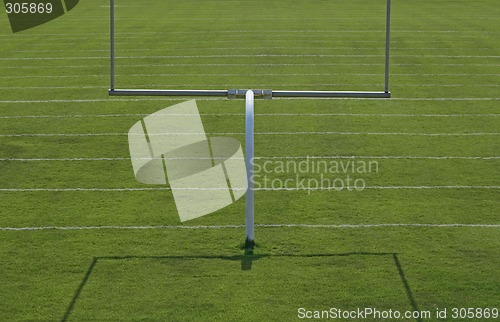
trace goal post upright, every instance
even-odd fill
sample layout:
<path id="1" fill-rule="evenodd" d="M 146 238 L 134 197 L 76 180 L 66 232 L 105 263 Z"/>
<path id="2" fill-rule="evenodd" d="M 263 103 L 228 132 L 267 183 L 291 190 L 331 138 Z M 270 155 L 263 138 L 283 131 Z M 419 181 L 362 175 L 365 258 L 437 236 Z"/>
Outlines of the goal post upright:
<path id="1" fill-rule="evenodd" d="M 109 92 L 110 94 L 114 91 L 115 87 L 114 79 L 115 77 L 115 26 L 114 4 L 114 0 L 110 0 L 110 87 Z"/>
<path id="2" fill-rule="evenodd" d="M 385 81 L 384 88 L 384 92 L 389 94 L 389 80 L 390 58 L 390 45 L 391 23 L 391 0 L 387 0 L 386 13 L 386 29 L 385 50 L 385 73 L 384 77 Z"/>
<path id="3" fill-rule="evenodd" d="M 111 96 L 166 96 L 189 97 L 225 97 L 231 99 L 246 99 L 245 122 L 245 163 L 247 175 L 247 179 L 245 229 L 245 255 L 253 255 L 255 243 L 254 226 L 254 133 L 254 98 L 261 98 L 267 99 L 278 98 L 329 98 L 386 99 L 391 97 L 391 93 L 389 90 L 391 15 L 391 0 L 386 0 L 386 8 L 384 82 L 384 91 L 343 91 L 279 90 L 268 90 L 242 89 L 218 90 L 200 89 L 188 90 L 162 89 L 158 90 L 150 89 L 115 89 L 115 15 L 114 0 L 110 0 L 110 87 L 108 93 Z"/>

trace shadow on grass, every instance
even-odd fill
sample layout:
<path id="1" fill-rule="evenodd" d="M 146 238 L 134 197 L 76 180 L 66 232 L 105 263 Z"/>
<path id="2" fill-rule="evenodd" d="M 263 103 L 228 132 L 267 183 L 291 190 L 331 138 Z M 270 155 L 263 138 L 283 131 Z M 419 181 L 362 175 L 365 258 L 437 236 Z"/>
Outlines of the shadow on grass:
<path id="1" fill-rule="evenodd" d="M 274 258 L 286 257 L 291 258 L 305 258 L 328 257 L 370 256 L 391 256 L 396 267 L 407 296 L 411 306 L 414 311 L 420 311 L 400 261 L 397 253 L 380 253 L 358 252 L 348 252 L 350 253 L 326 254 L 307 254 L 303 255 L 293 254 L 283 254 L 273 255 L 269 254 L 255 255 L 214 256 L 136 256 L 132 255 L 124 256 L 114 256 L 94 257 L 89 266 L 81 282 L 68 306 L 64 315 L 61 321 L 67 321 L 71 314 L 75 305 L 78 300 L 94 269 L 98 262 L 109 260 L 119 260 L 142 259 L 156 260 L 175 259 L 179 260 L 202 259 L 213 259 L 233 261 L 237 261 L 241 262 L 241 269 L 245 271 L 251 270 L 253 262 L 263 258 L 273 257 Z M 422 321 L 420 318 L 415 321 Z"/>

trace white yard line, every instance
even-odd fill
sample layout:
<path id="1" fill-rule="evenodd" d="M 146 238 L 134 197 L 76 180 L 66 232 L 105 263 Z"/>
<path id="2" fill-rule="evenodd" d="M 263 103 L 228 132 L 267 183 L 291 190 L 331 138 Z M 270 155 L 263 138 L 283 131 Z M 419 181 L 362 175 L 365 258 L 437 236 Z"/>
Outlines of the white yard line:
<path id="1" fill-rule="evenodd" d="M 0 88 L 0 90 L 20 90 L 25 91 L 28 89 L 40 90 L 55 89 L 70 89 L 72 90 L 77 89 L 81 90 L 90 89 L 100 89 L 104 91 L 108 90 L 109 86 L 5 86 Z M 410 87 L 430 87 L 434 88 L 459 87 L 500 87 L 500 84 L 409 84 L 397 84 L 392 86 L 393 88 Z M 331 88 L 346 87 L 366 87 L 370 86 L 373 88 L 382 85 L 380 84 L 328 84 L 324 83 L 320 84 L 301 84 L 295 83 L 293 84 L 280 84 L 280 87 L 285 88 L 299 87 L 314 88 L 319 88 L 327 86 Z M 174 88 L 178 89 L 197 88 L 209 88 L 215 86 L 212 84 L 202 84 L 188 85 L 170 84 L 152 85 L 148 84 L 146 85 L 137 85 L 136 88 L 167 88 L 171 89 Z M 275 84 L 266 84 L 260 83 L 255 85 L 247 84 L 247 86 L 254 87 L 262 87 L 271 88 L 275 87 Z M 234 84 L 217 84 L 217 87 L 226 88 L 236 88 L 242 85 Z"/>
<path id="2" fill-rule="evenodd" d="M 177 64 L 171 63 L 164 63 L 162 64 L 122 64 L 123 67 L 197 67 L 204 66 L 202 67 L 210 66 L 223 67 L 246 66 L 244 67 L 253 66 L 265 66 L 270 67 L 293 66 L 384 66 L 384 64 L 376 63 L 251 63 L 247 64 L 241 63 L 181 63 Z M 74 68 L 95 68 L 108 67 L 108 64 L 78 65 L 56 65 L 52 66 L 30 65 L 23 64 L 22 66 L 0 66 L 0 69 L 55 69 L 59 68 L 63 69 Z M 428 64 L 422 64 L 418 63 L 412 64 L 411 63 L 399 64 L 395 63 L 390 65 L 392 66 L 420 67 L 425 66 L 450 66 L 461 67 L 465 66 L 472 67 L 500 67 L 500 64 L 462 64 L 458 63 Z"/>
<path id="3" fill-rule="evenodd" d="M 280 46 L 250 47 L 242 46 L 240 47 L 199 47 L 177 48 L 164 48 L 160 49 L 156 48 L 148 48 L 122 49 L 123 51 L 132 52 L 142 52 L 157 51 L 161 52 L 176 51 L 215 51 L 238 50 L 252 50 L 275 49 L 284 50 L 303 49 L 312 50 L 310 49 L 327 50 L 372 50 L 376 51 L 380 48 L 368 47 L 326 47 L 322 46 L 317 48 L 309 46 L 310 47 L 290 46 Z M 72 52 L 81 52 L 81 49 L 61 49 L 59 50 L 8 50 L 4 53 L 49 53 Z M 413 51 L 420 50 L 424 51 L 433 50 L 443 51 L 444 50 L 450 50 L 450 47 L 392 47 L 391 50 L 396 51 L 404 51 L 409 50 Z M 466 50 L 470 50 L 474 52 L 478 50 L 484 50 L 493 51 L 497 48 L 487 47 L 481 47 L 467 48 L 463 47 L 461 48 L 451 48 L 454 50 L 458 50 L 462 51 Z M 86 49 L 85 52 L 109 52 L 109 49 Z"/>
<path id="4" fill-rule="evenodd" d="M 149 55 L 145 56 L 117 56 L 116 59 L 168 59 L 211 58 L 243 58 L 266 57 L 276 57 L 281 58 L 285 57 L 300 58 L 308 57 L 319 58 L 343 58 L 341 57 L 353 58 L 386 57 L 382 54 L 312 54 L 228 54 L 222 55 L 165 55 L 153 56 Z M 8 61 L 51 60 L 88 60 L 109 59 L 109 56 L 84 56 L 76 57 L 73 56 L 69 57 L 12 57 L 8 58 L 2 57 L 0 61 Z M 394 57 L 435 58 L 500 58 L 500 55 L 424 55 L 400 55 L 396 54 L 390 56 Z"/>
<path id="5" fill-rule="evenodd" d="M 280 35 L 289 33 L 294 34 L 316 34 L 321 33 L 332 34 L 332 30 L 319 29 L 295 30 L 285 30 L 281 29 L 273 30 L 258 30 L 254 29 L 250 30 L 235 29 L 233 30 L 215 30 L 183 31 L 172 31 L 160 32 L 156 31 L 146 32 L 117 32 L 117 36 L 124 35 L 136 35 L 140 36 L 149 35 L 154 35 L 163 36 L 171 34 L 234 34 L 238 33 L 249 34 L 254 34 L 271 33 Z M 500 34 L 498 31 L 468 30 L 463 31 L 455 30 L 393 30 L 394 33 L 441 33 L 450 34 L 454 37 L 458 35 L 469 34 L 475 35 L 478 34 Z M 59 34 L 49 33 L 37 34 L 21 34 L 20 37 L 27 38 L 36 38 L 42 36 L 53 36 L 59 38 L 67 37 L 73 39 L 76 37 L 80 40 L 93 39 L 97 38 L 88 36 L 103 36 L 102 39 L 106 39 L 109 33 L 101 32 L 92 32 L 94 33 L 76 34 Z M 353 18 L 337 18 L 333 17 L 329 18 L 316 18 L 312 17 L 308 18 L 290 17 L 291 18 L 281 17 L 260 17 L 256 18 L 252 17 L 247 17 L 240 20 L 350 20 Z M 384 30 L 362 29 L 355 30 L 334 30 L 334 34 L 347 33 L 380 33 Z M 213 18 L 192 18 L 186 17 L 181 18 L 169 17 L 168 20 L 192 20 L 197 21 L 202 20 L 213 21 Z M 145 18 L 130 17 L 126 20 L 150 20 Z M 222 17 L 217 20 L 234 20 L 231 18 L 226 18 Z M 8 37 L 8 35 L 0 35 L 0 37 Z M 102 18 L 107 19 L 108 17 Z M 493 19 L 493 17 L 488 18 Z"/>
<path id="6" fill-rule="evenodd" d="M 308 160 L 306 159 L 315 160 L 329 160 L 327 159 L 335 160 L 346 159 L 350 160 L 361 159 L 385 159 L 392 160 L 390 159 L 401 160 L 495 160 L 500 159 L 500 156 L 342 156 L 285 156 L 255 157 L 254 160 Z M 125 161 L 130 162 L 132 158 L 120 158 L 104 157 L 98 158 L 0 158 L 0 162 L 88 162 Z M 191 159 L 207 159 L 205 158 L 177 158 L 182 160 Z M 176 158 L 167 158 L 171 160 Z M 147 158 L 147 160 L 151 160 L 151 158 Z"/>
<path id="7" fill-rule="evenodd" d="M 208 39 L 198 39 L 195 41 L 162 41 L 162 44 L 167 45 L 179 45 L 183 46 L 191 44 L 194 45 L 199 45 L 202 43 L 206 43 L 212 45 L 218 43 L 235 45 L 237 44 L 248 45 L 249 41 L 239 40 L 241 39 L 223 40 L 215 40 L 206 38 Z M 456 39 L 451 38 L 449 39 L 442 39 L 438 41 L 428 40 L 408 40 L 407 43 L 424 44 L 429 44 L 436 43 L 441 45 L 444 43 L 456 44 Z M 321 39 L 319 40 L 309 39 L 308 42 L 324 44 L 327 43 L 338 43 L 338 38 L 330 37 L 327 39 Z M 272 45 L 275 45 L 279 43 L 288 43 L 288 40 L 283 40 L 279 38 L 275 38 L 273 39 L 258 39 L 262 43 L 268 43 Z M 109 39 L 104 38 L 99 42 L 85 42 L 89 46 L 97 46 L 100 48 L 109 44 Z M 46 48 L 48 44 L 41 42 L 34 42 L 23 44 L 24 48 L 35 47 L 41 47 Z M 60 45 L 67 49 L 66 45 L 71 43 L 81 43 L 76 37 L 73 36 L 69 39 L 65 39 Z M 382 40 L 361 40 L 351 39 L 350 43 L 369 43 L 380 44 Z M 138 42 L 133 42 L 119 41 L 118 45 L 122 46 L 126 45 L 130 45 L 137 49 Z M 477 44 L 477 40 L 461 40 L 460 44 Z M 54 43 L 55 41 L 60 39 L 60 37 L 56 37 L 50 42 Z"/>
<path id="8" fill-rule="evenodd" d="M 460 133 L 424 133 L 388 132 L 328 132 L 255 132 L 255 135 L 336 135 L 348 135 L 361 136 L 365 135 L 374 136 L 428 136 L 432 137 L 445 136 L 495 136 L 500 135 L 499 132 Z M 124 136 L 128 136 L 130 133 L 20 133 L 18 134 L 0 134 L 0 137 L 103 137 Z M 150 134 L 150 136 L 181 135 L 185 136 L 188 135 L 195 135 L 206 134 L 204 133 L 158 133 L 156 134 Z M 211 133 L 205 133 L 211 135 L 245 135 L 245 132 L 213 132 Z"/>
<path id="9" fill-rule="evenodd" d="M 327 116 L 354 117 L 446 117 L 498 117 L 500 114 L 386 114 L 364 113 L 256 113 L 255 117 L 323 117 Z M 62 118 L 106 118 L 129 117 L 144 117 L 150 115 L 148 114 L 122 113 L 124 114 L 84 114 L 62 115 L 20 115 L 0 116 L 0 119 L 29 119 Z M 200 115 L 204 117 L 209 116 L 245 116 L 245 113 L 201 113 Z M 177 114 L 154 114 L 157 115 L 180 116 L 198 116 L 198 114 Z"/>
<path id="10" fill-rule="evenodd" d="M 377 228 L 500 228 L 500 224 L 465 224 L 455 223 L 447 224 L 445 223 L 441 224 L 395 223 L 393 224 L 256 224 L 255 227 L 262 228 L 297 228 L 320 229 L 354 229 Z M 0 227 L 0 231 L 34 231 L 57 230 L 70 231 L 93 230 L 181 230 L 214 229 L 244 229 L 245 225 L 201 225 L 195 226 L 173 225 L 168 226 L 164 225 L 156 226 L 117 226 L 47 226 L 25 227 Z"/>
<path id="11" fill-rule="evenodd" d="M 110 88 L 107 86 L 2 86 L 0 89 L 5 90 L 21 90 L 34 89 L 38 90 L 55 89 L 97 89 L 106 90 Z M 316 83 L 300 84 L 302 83 L 291 83 L 289 84 L 280 84 L 280 88 L 301 87 L 313 87 L 317 88 L 326 86 L 333 87 L 352 87 L 357 86 L 358 88 L 371 86 L 372 87 L 381 86 L 381 84 L 353 84 Z M 484 87 L 500 87 L 500 84 L 464 84 L 466 83 L 458 84 L 410 84 L 406 83 L 402 84 L 393 85 L 394 88 L 407 87 Z M 214 84 L 193 84 L 189 85 L 171 84 L 140 84 L 134 86 L 137 88 L 167 88 L 171 89 L 174 88 L 178 89 L 195 88 L 207 88 L 214 87 Z M 248 86 L 274 88 L 275 84 L 258 83 L 254 85 L 250 84 L 245 84 Z M 228 88 L 236 88 L 242 85 L 238 84 L 216 84 L 217 87 Z"/>
<path id="12" fill-rule="evenodd" d="M 52 192 L 134 192 L 157 191 L 171 191 L 171 188 L 165 187 L 158 187 L 154 188 L 0 188 L 0 192 L 11 193 Z M 500 186 L 465 186 L 455 185 L 453 186 L 367 186 L 363 189 L 376 190 L 424 190 L 441 189 L 460 190 L 464 189 L 469 190 L 496 190 L 500 189 Z M 290 192 L 295 191 L 336 191 L 339 189 L 334 187 L 326 188 L 309 188 L 255 188 L 254 191 L 273 191 L 277 192 L 286 191 Z M 196 191 L 212 191 L 227 190 L 227 187 L 217 188 L 194 188 L 178 188 L 175 190 Z M 244 188 L 232 187 L 233 190 L 242 191 L 247 190 Z M 351 190 L 355 190 L 353 186 Z"/>
<path id="13" fill-rule="evenodd" d="M 143 101 L 182 101 L 187 99 L 184 97 L 151 97 L 133 98 L 125 97 L 123 98 L 86 99 L 57 99 L 35 100 L 0 100 L 0 104 L 40 104 L 51 103 L 49 104 L 58 103 L 85 103 L 108 102 L 120 102 Z M 372 100 L 379 101 L 383 100 L 388 101 L 499 101 L 500 97 L 436 97 L 432 98 L 424 97 L 394 97 L 389 99 L 373 98 L 335 98 L 334 101 L 345 100 L 361 100 L 365 101 Z M 273 98 L 277 100 L 327 100 L 331 101 L 334 99 L 328 98 L 304 98 L 297 97 L 293 98 Z M 195 99 L 199 101 L 227 100 L 226 97 L 201 97 Z"/>
<path id="14" fill-rule="evenodd" d="M 255 160 L 286 159 L 343 159 L 412 159 L 445 160 L 452 160 L 456 159 L 460 160 L 485 160 L 500 159 L 500 156 L 275 156 L 267 157 L 256 157 Z"/>
<path id="15" fill-rule="evenodd" d="M 204 74 L 198 73 L 194 74 L 184 73 L 157 73 L 153 74 L 132 74 L 114 75 L 118 77 L 167 77 L 180 76 L 184 77 L 188 76 L 193 77 L 224 76 L 244 76 L 247 74 L 237 73 L 214 73 Z M 109 74 L 86 74 L 84 75 L 31 75 L 9 76 L 0 76 L 0 79 L 17 79 L 40 78 L 46 79 L 47 78 L 60 78 L 67 79 L 65 78 L 100 77 L 109 77 Z M 429 76 L 436 77 L 447 76 L 468 77 L 472 76 L 477 77 L 484 77 L 489 76 L 498 77 L 500 74 L 488 73 L 479 74 L 477 73 L 450 73 L 446 74 L 432 73 L 411 73 L 401 74 L 395 73 L 390 76 Z M 286 77 L 295 76 L 331 76 L 331 73 L 279 73 L 277 74 L 269 73 L 252 75 L 256 77 L 265 76 L 282 76 Z M 384 75 L 381 73 L 336 73 L 336 75 L 363 76 L 365 77 L 370 76 L 378 77 Z M 358 84 L 351 84 L 354 86 L 358 86 Z"/>

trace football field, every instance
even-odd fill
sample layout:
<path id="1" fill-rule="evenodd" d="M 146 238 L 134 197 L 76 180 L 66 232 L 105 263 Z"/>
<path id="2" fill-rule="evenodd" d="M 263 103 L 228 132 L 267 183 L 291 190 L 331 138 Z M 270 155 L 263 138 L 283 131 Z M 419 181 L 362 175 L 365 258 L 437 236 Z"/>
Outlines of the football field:
<path id="1" fill-rule="evenodd" d="M 128 131 L 136 123 L 156 111 L 193 99 L 188 97 L 110 97 L 109 5 L 106 1 L 84 0 L 62 17 L 23 32 L 12 33 L 5 12 L 0 13 L 0 307 L 0 321 L 104 321 L 127 320 L 162 321 L 291 321 L 315 318 L 347 320 L 467 321 L 498 320 L 500 305 L 500 9 L 496 0 L 420 0 L 392 0 L 390 99 L 255 99 L 255 223 L 255 255 L 244 255 L 245 197 L 207 216 L 181 223 L 169 185 L 147 185 L 136 181 L 129 152 Z M 116 0 L 116 88 L 175 89 L 238 89 L 384 91 L 385 0 L 157 1 Z M 195 98 L 207 135 L 245 140 L 245 101 L 213 97 Z"/>

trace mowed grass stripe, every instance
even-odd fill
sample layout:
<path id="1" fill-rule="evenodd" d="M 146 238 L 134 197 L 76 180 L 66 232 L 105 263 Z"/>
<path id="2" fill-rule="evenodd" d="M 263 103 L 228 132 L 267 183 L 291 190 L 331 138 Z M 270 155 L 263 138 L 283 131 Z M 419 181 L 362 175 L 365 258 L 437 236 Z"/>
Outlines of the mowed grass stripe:
<path id="1" fill-rule="evenodd" d="M 255 161 L 256 175 L 255 179 L 256 187 L 267 188 L 272 187 L 282 188 L 287 180 L 291 179 L 293 184 L 298 184 L 303 181 L 314 180 L 313 185 L 326 179 L 329 186 L 337 178 L 345 179 L 352 178 L 351 184 L 359 178 L 365 181 L 362 185 L 384 186 L 496 186 L 500 183 L 496 175 L 498 164 L 498 158 L 454 159 L 427 159 L 349 158 L 311 158 L 307 157 L 302 159 L 270 158 L 260 158 Z M 31 188 L 34 184 L 43 188 L 55 188 L 66 187 L 71 188 L 75 185 L 84 189 L 96 188 L 138 188 L 132 169 L 131 159 L 123 159 L 90 159 L 91 161 L 83 159 L 57 159 L 50 162 L 46 159 L 18 162 L 14 160 L 0 160 L 6 173 L 2 175 L 2 184 L 0 188 Z M 113 181 L 108 181 L 108 175 L 112 171 L 116 177 Z M 60 170 L 56 173 L 50 172 L 57 165 Z M 138 187 L 150 187 L 148 184 Z M 72 161 L 62 164 L 63 161 Z"/>
<path id="2" fill-rule="evenodd" d="M 364 136 L 354 135 L 332 136 L 314 136 L 304 137 L 276 135 L 272 136 L 261 136 L 256 142 L 256 155 L 290 155 L 290 146 L 294 147 L 293 151 L 298 155 L 322 156 L 326 153 L 332 153 L 344 155 L 426 155 L 483 156 L 493 156 L 498 154 L 499 148 L 498 138 L 494 136 L 411 136 Z M 107 137 L 93 136 L 85 137 L 6 137 L 2 139 L 2 157 L 22 157 L 26 158 L 34 156 L 41 157 L 75 158 L 80 157 L 101 157 L 104 153 L 118 157 L 129 157 L 128 145 L 126 136 L 113 136 Z M 242 141 L 245 135 L 236 136 L 230 135 Z M 95 149 L 96 144 L 101 148 Z"/>
<path id="3" fill-rule="evenodd" d="M 494 200 L 498 193 L 498 189 L 368 189 L 361 192 L 351 191 L 257 191 L 256 216 L 257 223 L 272 223 L 288 224 L 292 222 L 316 224 L 344 224 L 348 222 L 353 224 L 410 223 L 454 223 L 477 224 L 498 224 L 497 212 L 498 202 Z M 171 192 L 167 190 L 141 190 L 128 192 L 120 191 L 82 191 L 66 192 L 44 191 L 22 192 L 2 192 L 2 199 L 12 204 L 10 211 L 3 214 L 0 218 L 0 227 L 45 226 L 49 225 L 62 226 L 130 225 L 180 225 Z M 241 199 L 233 205 L 189 223 L 191 225 L 199 225 L 244 224 L 245 200 Z M 22 217 L 15 212 L 24 210 L 23 203 L 34 200 L 45 203 L 44 210 L 36 206 Z M 137 199 L 147 202 L 150 206 L 145 209 L 144 204 L 137 203 Z M 67 201 L 70 196 L 73 202 Z M 468 214 L 475 213 L 473 217 Z"/>

